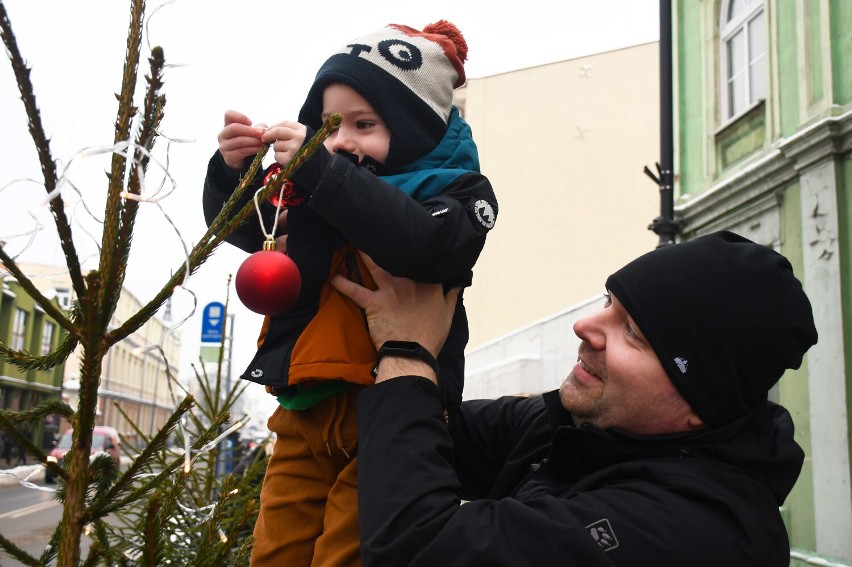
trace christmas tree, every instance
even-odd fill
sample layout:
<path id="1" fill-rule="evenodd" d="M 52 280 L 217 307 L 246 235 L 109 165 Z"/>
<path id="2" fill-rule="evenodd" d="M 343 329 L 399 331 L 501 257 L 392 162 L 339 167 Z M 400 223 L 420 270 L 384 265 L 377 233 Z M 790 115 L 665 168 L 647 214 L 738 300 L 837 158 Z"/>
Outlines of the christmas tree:
<path id="1" fill-rule="evenodd" d="M 33 300 L 63 330 L 63 341 L 52 353 L 36 356 L 0 342 L 0 356 L 23 369 L 50 369 L 62 364 L 76 348 L 80 351 L 79 400 L 75 408 L 54 398 L 25 411 L 0 411 L 0 427 L 59 479 L 56 495 L 64 512 L 42 557 L 33 557 L 0 534 L 0 548 L 26 565 L 56 564 L 60 567 L 83 565 L 232 565 L 247 564 L 260 481 L 265 463 L 262 453 L 238 474 L 220 474 L 220 443 L 242 424 L 228 413 L 241 388 L 222 389 L 221 360 L 216 376 L 209 376 L 202 365 L 196 371 L 201 390 L 200 401 L 185 392 L 175 396 L 176 409 L 163 427 L 150 436 L 137 429 L 137 435 L 145 441 L 143 448 L 132 452 L 132 464 L 123 472 L 113 458 L 103 454 L 90 458 L 104 358 L 109 349 L 153 317 L 179 286 L 183 286 L 231 232 L 254 214 L 254 202 L 237 207 L 246 186 L 258 173 L 267 148 L 262 149 L 216 220 L 150 301 L 115 329 L 110 324 L 126 275 L 145 179 L 165 109 L 163 48 L 154 46 L 148 55 L 143 101 L 134 101 L 143 49 L 144 0 L 132 0 L 122 78 L 103 203 L 102 231 L 97 268 L 84 273 L 62 197 L 62 174 L 58 169 L 44 130 L 25 58 L 21 54 L 4 5 L 0 0 L 0 33 L 13 70 L 41 169 L 49 208 L 76 298 L 69 312 L 64 311 L 37 289 L 0 242 L 0 261 Z M 58 414 L 73 424 L 72 448 L 60 465 L 47 459 L 43 451 L 19 432 L 19 427 L 35 423 L 52 414 Z M 339 124 L 340 115 L 333 115 L 301 151 L 255 197 L 267 200 Z M 92 539 L 87 556 L 82 558 L 81 541 L 85 534 Z M 176 392 L 181 390 L 180 381 L 169 376 Z M 169 447 L 168 440 L 177 439 L 178 450 Z"/>

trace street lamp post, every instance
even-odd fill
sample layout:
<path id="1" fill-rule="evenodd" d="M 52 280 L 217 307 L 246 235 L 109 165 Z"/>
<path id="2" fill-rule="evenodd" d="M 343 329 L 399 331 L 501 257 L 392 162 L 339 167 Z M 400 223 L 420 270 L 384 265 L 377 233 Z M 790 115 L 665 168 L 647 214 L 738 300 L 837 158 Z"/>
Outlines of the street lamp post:
<path id="1" fill-rule="evenodd" d="M 659 85 L 660 83 L 660 161 L 657 165 L 657 176 L 646 166 L 643 171 L 659 186 L 660 200 L 660 215 L 654 219 L 648 227 L 659 236 L 658 248 L 674 244 L 676 235 L 680 231 L 682 223 L 674 217 L 673 170 L 674 153 L 673 146 L 673 94 L 672 63 L 673 53 L 671 0 L 660 0 Z"/>

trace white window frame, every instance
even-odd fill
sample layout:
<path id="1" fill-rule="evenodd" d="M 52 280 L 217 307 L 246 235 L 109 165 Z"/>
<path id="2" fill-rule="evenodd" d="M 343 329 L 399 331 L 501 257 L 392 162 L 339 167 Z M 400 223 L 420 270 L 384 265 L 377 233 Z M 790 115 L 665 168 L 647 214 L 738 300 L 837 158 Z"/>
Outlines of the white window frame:
<path id="1" fill-rule="evenodd" d="M 54 333 L 57 326 L 50 322 L 45 322 L 43 326 L 40 353 L 43 357 L 51 352 Z"/>
<path id="2" fill-rule="evenodd" d="M 14 350 L 20 351 L 24 349 L 25 346 L 27 318 L 28 314 L 26 311 L 19 308 L 15 308 L 13 326 L 10 347 Z"/>
<path id="3" fill-rule="evenodd" d="M 61 308 L 65 310 L 70 310 L 71 305 L 72 294 L 70 288 L 57 288 L 55 289 L 57 300 Z"/>
<path id="4" fill-rule="evenodd" d="M 768 40 L 767 27 L 765 24 L 760 31 L 763 35 L 763 52 L 759 54 L 752 53 L 750 37 L 751 29 L 749 24 L 756 18 L 763 16 L 765 23 L 766 13 L 764 0 L 751 0 L 751 4 L 744 7 L 741 13 L 735 15 L 733 19 L 728 19 L 732 3 L 737 0 L 723 0 L 719 16 L 720 60 L 720 94 L 722 113 L 722 123 L 726 124 L 735 120 L 765 99 L 765 95 L 756 95 L 753 91 L 754 76 L 753 64 L 763 59 L 762 72 L 767 73 L 763 80 L 763 84 L 768 88 L 768 74 L 766 61 L 768 49 Z M 740 62 L 744 71 L 743 84 L 741 88 L 745 93 L 745 102 L 742 108 L 738 109 L 731 108 L 731 81 L 729 65 L 729 54 L 731 42 L 739 33 L 743 33 L 743 40 L 744 44 L 743 53 L 745 60 Z"/>

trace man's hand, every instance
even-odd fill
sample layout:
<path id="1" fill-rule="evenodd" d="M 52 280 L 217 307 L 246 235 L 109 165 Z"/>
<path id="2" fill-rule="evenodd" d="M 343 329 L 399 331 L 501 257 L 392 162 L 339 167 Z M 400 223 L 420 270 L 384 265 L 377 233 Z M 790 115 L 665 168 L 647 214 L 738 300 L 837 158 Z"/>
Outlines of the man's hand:
<path id="1" fill-rule="evenodd" d="M 436 357 L 447 339 L 460 288 L 453 288 L 445 295 L 441 284 L 427 284 L 393 276 L 375 264 L 369 256 L 361 254 L 377 285 L 377 290 L 372 291 L 338 274 L 331 281 L 332 286 L 366 311 L 371 339 L 378 350 L 387 340 L 413 341 L 420 344 Z M 402 360 L 389 360 L 393 367 L 402 370 Z M 410 361 L 416 366 L 429 366 L 417 361 Z"/>
<path id="2" fill-rule="evenodd" d="M 262 147 L 261 137 L 266 130 L 266 126 L 262 124 L 253 125 L 250 119 L 242 113 L 232 110 L 227 110 L 224 119 L 225 125 L 218 135 L 219 150 L 223 157 L 225 163 L 232 169 L 241 170 L 245 159 L 256 154 Z"/>

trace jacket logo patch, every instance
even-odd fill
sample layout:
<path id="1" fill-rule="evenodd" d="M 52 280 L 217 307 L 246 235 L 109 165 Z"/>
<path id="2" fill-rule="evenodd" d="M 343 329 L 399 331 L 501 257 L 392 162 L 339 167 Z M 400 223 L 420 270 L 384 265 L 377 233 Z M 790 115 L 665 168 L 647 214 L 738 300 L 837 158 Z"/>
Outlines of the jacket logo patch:
<path id="1" fill-rule="evenodd" d="M 262 377 L 264 373 L 262 369 L 253 369 L 250 374 L 253 378 L 258 378 Z"/>
<path id="2" fill-rule="evenodd" d="M 586 527 L 591 536 L 600 547 L 606 552 L 610 551 L 618 547 L 619 543 L 609 522 L 607 519 L 602 519 L 593 523 Z"/>
<path id="3" fill-rule="evenodd" d="M 490 230 L 494 225 L 496 220 L 496 216 L 492 207 L 486 200 L 479 200 L 474 203 L 473 208 L 476 218 L 485 228 Z"/>
<path id="4" fill-rule="evenodd" d="M 677 366 L 681 373 L 684 374 L 687 372 L 688 364 L 688 360 L 682 357 L 675 357 L 674 362 Z"/>
<path id="5" fill-rule="evenodd" d="M 444 207 L 439 209 L 431 211 L 431 216 L 436 217 L 441 216 L 449 212 L 449 208 L 448 207 Z"/>

